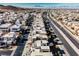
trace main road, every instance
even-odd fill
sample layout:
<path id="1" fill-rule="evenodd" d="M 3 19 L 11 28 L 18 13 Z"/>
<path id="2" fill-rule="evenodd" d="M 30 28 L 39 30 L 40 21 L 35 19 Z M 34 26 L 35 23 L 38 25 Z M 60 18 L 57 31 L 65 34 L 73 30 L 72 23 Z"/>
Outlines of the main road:
<path id="1" fill-rule="evenodd" d="M 55 25 L 65 34 L 67 38 L 71 40 L 75 45 L 79 47 L 78 45 L 78 41 L 77 43 L 74 38 L 70 36 L 68 32 L 63 29 L 65 28 L 62 27 L 57 23 L 53 20 L 52 19 L 50 16 L 49 18 L 47 17 L 45 18 L 49 20 L 50 24 L 53 28 L 55 32 L 61 40 L 63 43 L 69 54 L 69 55 L 74 56 L 78 56 L 79 55 L 76 51 L 75 52 L 73 48 L 75 47 L 72 48 L 70 45 L 62 35 L 54 25 Z"/>
<path id="2" fill-rule="evenodd" d="M 60 25 L 56 22 L 53 20 L 52 20 L 55 24 L 58 28 L 59 26 L 60 31 L 61 29 L 63 33 L 73 42 L 78 49 L 79 49 L 79 42 L 75 39 L 77 38 L 75 38 L 71 35 L 67 32 L 69 31 L 67 31 L 62 27 L 60 26 L 62 25 Z"/>

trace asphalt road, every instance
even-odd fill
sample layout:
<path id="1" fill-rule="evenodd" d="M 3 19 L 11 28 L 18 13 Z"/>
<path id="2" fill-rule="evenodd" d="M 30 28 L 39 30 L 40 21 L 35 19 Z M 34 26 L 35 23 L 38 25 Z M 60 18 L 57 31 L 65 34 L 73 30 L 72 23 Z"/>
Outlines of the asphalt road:
<path id="1" fill-rule="evenodd" d="M 19 40 L 17 48 L 14 54 L 14 56 L 21 56 L 23 52 L 25 45 L 27 40 L 23 39 L 20 39 L 20 42 Z M 32 22 L 33 17 L 31 17 L 27 19 L 30 20 L 28 24 L 30 24 L 30 26 L 29 26 L 30 28 L 32 24 L 31 20 Z M 28 36 L 28 34 L 30 33 L 24 33 L 27 34 L 27 38 Z"/>
<path id="2" fill-rule="evenodd" d="M 4 50 L 6 51 L 3 50 L 1 51 L 0 52 L 0 56 L 4 56 L 2 55 L 6 56 L 10 56 L 12 52 L 12 50 Z"/>
<path id="3" fill-rule="evenodd" d="M 52 20 L 55 24 L 58 28 L 59 26 L 60 31 L 61 29 L 62 31 L 72 42 L 72 44 L 73 42 L 78 49 L 79 49 L 79 44 L 77 40 L 76 42 L 76 39 L 71 36 L 66 30 L 57 23 L 56 22 Z"/>
<path id="4" fill-rule="evenodd" d="M 13 56 L 21 56 L 25 45 L 25 41 L 24 43 L 21 42 L 22 40 L 19 42 L 17 43 L 19 43 L 15 52 Z"/>
<path id="5" fill-rule="evenodd" d="M 59 29 L 63 31 L 65 35 L 71 40 L 72 38 L 72 41 L 75 40 L 69 35 L 68 34 L 62 27 L 57 24 L 57 23 L 50 18 L 51 19 L 49 20 L 50 22 L 51 27 L 52 26 L 55 32 L 60 39 L 63 43 L 68 52 L 70 56 L 78 56 L 78 55 L 68 43 L 58 30 L 55 28 L 53 24 L 55 24 Z M 77 44 L 76 41 L 75 44 Z M 50 20 L 51 20 L 52 20 L 51 22 Z M 71 39 L 69 38 L 71 37 Z M 65 34 L 65 33 L 66 33 L 67 34 Z"/>

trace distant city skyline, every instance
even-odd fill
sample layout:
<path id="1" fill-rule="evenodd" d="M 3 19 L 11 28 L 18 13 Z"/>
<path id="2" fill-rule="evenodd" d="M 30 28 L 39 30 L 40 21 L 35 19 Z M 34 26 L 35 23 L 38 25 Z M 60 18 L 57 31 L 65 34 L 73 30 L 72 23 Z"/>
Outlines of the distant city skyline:
<path id="1" fill-rule="evenodd" d="M 53 8 L 51 7 L 60 8 L 79 8 L 79 3 L 0 3 L 2 5 L 8 6 L 6 5 L 8 5 L 20 7 L 40 7 Z"/>

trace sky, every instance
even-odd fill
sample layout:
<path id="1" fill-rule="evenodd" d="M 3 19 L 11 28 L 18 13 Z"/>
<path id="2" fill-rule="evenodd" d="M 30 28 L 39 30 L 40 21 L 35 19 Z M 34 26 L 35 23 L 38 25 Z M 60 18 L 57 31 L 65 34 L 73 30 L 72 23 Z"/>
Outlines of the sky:
<path id="1" fill-rule="evenodd" d="M 50 8 L 54 7 L 57 8 L 55 7 L 60 8 L 60 7 L 67 8 L 79 8 L 79 3 L 0 3 L 2 5 L 6 5 L 4 6 L 9 5 L 21 7 L 43 7 Z"/>

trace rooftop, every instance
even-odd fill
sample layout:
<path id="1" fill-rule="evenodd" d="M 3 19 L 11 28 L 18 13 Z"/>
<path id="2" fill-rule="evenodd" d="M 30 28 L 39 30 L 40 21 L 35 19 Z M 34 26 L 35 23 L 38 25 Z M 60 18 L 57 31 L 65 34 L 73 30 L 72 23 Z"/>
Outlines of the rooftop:
<path id="1" fill-rule="evenodd" d="M 7 28 L 11 26 L 13 24 L 9 23 L 5 23 L 7 24 L 2 24 L 1 23 L 0 28 Z"/>
<path id="2" fill-rule="evenodd" d="M 13 32 L 9 32 L 11 33 L 8 33 L 2 36 L 3 37 L 12 37 L 17 33 Z"/>
<path id="3" fill-rule="evenodd" d="M 10 28 L 18 28 L 22 25 L 14 25 Z"/>

